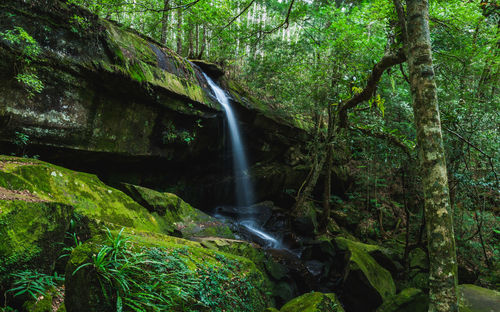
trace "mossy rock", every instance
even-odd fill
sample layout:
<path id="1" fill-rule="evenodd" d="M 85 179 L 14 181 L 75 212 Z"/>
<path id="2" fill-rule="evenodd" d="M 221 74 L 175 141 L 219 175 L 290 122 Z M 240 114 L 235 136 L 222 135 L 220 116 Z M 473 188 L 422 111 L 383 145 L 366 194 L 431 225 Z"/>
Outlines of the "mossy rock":
<path id="1" fill-rule="evenodd" d="M 122 192 L 106 185 L 94 175 L 74 171 L 37 160 L 12 157 L 0 156 L 0 164 L 2 168 L 0 172 L 0 186 L 8 190 L 19 192 L 25 192 L 37 197 L 38 201 L 57 202 L 74 207 L 74 212 L 81 219 L 86 219 L 89 224 L 90 230 L 97 233 L 101 231 L 103 226 L 128 227 L 143 230 L 162 233 L 171 233 L 175 230 L 174 219 L 169 215 L 160 216 L 157 212 L 151 213 L 128 196 Z"/>
<path id="2" fill-rule="evenodd" d="M 267 260 L 266 256 L 262 248 L 255 244 L 246 241 L 231 239 L 227 239 L 219 237 L 202 237 L 194 239 L 206 248 L 231 254 L 238 256 L 244 257 L 252 261 L 257 265 L 262 264 Z M 260 267 L 263 269 L 263 266 Z"/>
<path id="3" fill-rule="evenodd" d="M 336 297 L 334 293 L 328 293 L 312 292 L 303 295 L 299 297 L 293 299 L 284 305 L 280 310 L 280 312 L 345 312 L 342 306 Z"/>
<path id="4" fill-rule="evenodd" d="M 69 227 L 73 210 L 72 206 L 56 202 L 38 202 L 19 200 L 0 200 L 0 286 L 7 279 L 9 274 L 14 272 L 28 269 L 37 270 L 50 275 L 56 260 L 60 256 L 63 245 L 59 243 L 64 240 L 65 234 Z M 1 172 L 0 170 L 0 183 L 2 183 Z"/>
<path id="5" fill-rule="evenodd" d="M 253 262 L 245 258 L 205 248 L 199 243 L 156 233 L 135 231 L 131 229 L 126 229 L 122 234 L 128 239 L 132 250 L 142 252 L 152 249 L 159 250 L 167 255 L 174 255 L 180 259 L 188 270 L 189 278 L 199 278 L 201 270 L 211 269 L 212 275 L 204 277 L 210 278 L 220 274 L 225 267 L 225 275 L 222 284 L 213 284 L 210 289 L 215 291 L 222 287 L 221 291 L 229 291 L 230 284 L 224 284 L 238 280 L 244 280 L 243 284 L 248 286 L 247 293 L 240 293 L 237 301 L 226 300 L 221 302 L 226 306 L 218 306 L 216 310 L 257 311 L 263 311 L 266 307 L 274 305 L 266 294 L 269 293 L 268 282 L 265 275 L 261 273 Z M 93 257 L 102 248 L 104 241 L 103 237 L 96 236 L 90 240 L 74 249 L 66 267 L 66 294 L 65 303 L 69 311 L 112 311 L 117 303 L 111 298 L 106 298 L 103 294 L 98 274 L 92 265 L 78 268 L 83 265 L 91 262 Z M 203 305 L 198 302 L 186 301 L 182 298 L 171 298 L 179 304 L 175 310 L 215 311 L 212 306 Z M 205 300 L 205 296 L 210 297 L 214 293 L 208 294 L 201 290 L 196 295 L 199 301 Z M 153 278 L 157 272 L 145 270 L 144 278 Z M 201 287 L 209 281 L 201 279 L 199 289 L 208 289 Z M 221 292 L 219 299 L 223 300 L 225 295 Z M 244 302 L 244 305 L 239 305 L 235 302 Z M 111 231 L 115 236 L 118 231 Z"/>
<path id="6" fill-rule="evenodd" d="M 360 243 L 341 237 L 336 237 L 335 241 L 338 248 L 346 253 L 347 266 L 344 278 L 344 292 L 342 297 L 344 304 L 354 310 L 372 310 L 376 308 L 386 299 L 396 294 L 396 287 L 390 272 L 380 265 L 369 253 L 380 250 L 379 246 Z M 358 298 L 363 298 L 362 302 Z"/>
<path id="7" fill-rule="evenodd" d="M 182 237 L 188 238 L 213 236 L 227 238 L 234 238 L 234 235 L 228 226 L 222 222 L 212 217 L 201 211 L 194 208 L 175 194 L 155 191 L 150 189 L 139 186 L 123 183 L 123 188 L 125 192 L 144 207 L 146 207 L 150 212 L 155 213 L 173 222 L 175 229 L 182 233 Z"/>
<path id="8" fill-rule="evenodd" d="M 475 285 L 469 284 L 459 285 L 459 312 L 495 312 L 500 311 L 500 292 L 493 290 L 480 287 Z"/>
<path id="9" fill-rule="evenodd" d="M 66 312 L 65 306 L 63 301 L 64 299 L 64 288 L 62 287 L 57 288 L 53 287 L 53 288 L 49 290 L 46 294 L 40 297 L 36 300 L 32 300 L 26 301 L 23 305 L 23 309 L 28 312 Z"/>
<path id="10" fill-rule="evenodd" d="M 376 311 L 379 312 L 428 312 L 428 296 L 419 289 L 413 288 L 408 288 L 401 291 L 401 292 L 394 296 L 387 298 L 384 302 Z"/>
<path id="11" fill-rule="evenodd" d="M 409 254 L 410 264 L 410 268 L 417 268 L 423 270 L 428 270 L 429 268 L 429 261 L 427 255 L 423 249 L 419 248 L 414 248 Z"/>
<path id="12" fill-rule="evenodd" d="M 244 241 L 231 239 L 225 239 L 217 237 L 204 237 L 194 239 L 206 248 L 231 254 L 238 256 L 244 257 L 254 262 L 259 270 L 267 276 L 270 282 L 269 287 L 272 291 L 270 295 L 274 298 L 277 303 L 282 302 L 286 302 L 292 299 L 297 290 L 292 286 L 289 280 L 289 269 L 283 265 L 279 263 L 272 257 L 265 253 L 265 251 L 258 245 Z"/>

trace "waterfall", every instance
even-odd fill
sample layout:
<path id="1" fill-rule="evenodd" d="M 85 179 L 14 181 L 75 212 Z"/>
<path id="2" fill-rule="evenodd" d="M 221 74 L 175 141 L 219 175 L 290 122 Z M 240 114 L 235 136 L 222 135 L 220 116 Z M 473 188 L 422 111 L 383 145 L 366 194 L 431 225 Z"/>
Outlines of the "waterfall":
<path id="1" fill-rule="evenodd" d="M 226 116 L 231 144 L 233 163 L 233 169 L 235 180 L 237 206 L 234 212 L 236 212 L 236 219 L 240 226 L 244 229 L 243 231 L 251 235 L 254 240 L 267 247 L 278 248 L 283 248 L 282 244 L 274 237 L 266 233 L 263 229 L 263 224 L 259 224 L 255 216 L 258 212 L 251 206 L 254 202 L 253 186 L 250 180 L 248 164 L 243 146 L 243 142 L 235 116 L 229 102 L 229 99 L 224 91 L 209 77 L 203 72 L 204 76 L 215 95 L 216 98 L 221 105 Z"/>
<path id="2" fill-rule="evenodd" d="M 236 195 L 237 203 L 238 207 L 250 207 L 254 202 L 254 196 L 252 184 L 250 180 L 248 164 L 245 152 L 243 148 L 243 142 L 235 116 L 229 102 L 229 99 L 224 91 L 209 77 L 204 72 L 203 74 L 214 93 L 218 101 L 221 105 L 226 116 L 229 130 L 233 160 L 233 170 L 235 179 Z"/>

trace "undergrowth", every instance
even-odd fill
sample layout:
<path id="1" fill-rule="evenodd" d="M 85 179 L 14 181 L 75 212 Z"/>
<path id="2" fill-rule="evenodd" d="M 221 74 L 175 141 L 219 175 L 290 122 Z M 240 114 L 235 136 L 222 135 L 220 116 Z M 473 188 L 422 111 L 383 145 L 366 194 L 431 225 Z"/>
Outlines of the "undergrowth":
<path id="1" fill-rule="evenodd" d="M 239 262 L 217 255 L 215 264 L 204 264 L 200 267 L 195 268 L 189 267 L 187 263 L 191 256 L 187 248 L 174 250 L 154 247 L 142 248 L 133 247 L 128 238 L 123 235 L 123 230 L 114 236 L 108 229 L 106 242 L 93 257 L 91 262 L 79 266 L 73 274 L 85 267 L 91 267 L 96 271 L 105 300 L 118 311 L 229 311 L 255 311 L 254 304 L 255 300 L 251 295 L 254 288 L 247 276 L 235 276 L 234 272 L 240 270 Z"/>

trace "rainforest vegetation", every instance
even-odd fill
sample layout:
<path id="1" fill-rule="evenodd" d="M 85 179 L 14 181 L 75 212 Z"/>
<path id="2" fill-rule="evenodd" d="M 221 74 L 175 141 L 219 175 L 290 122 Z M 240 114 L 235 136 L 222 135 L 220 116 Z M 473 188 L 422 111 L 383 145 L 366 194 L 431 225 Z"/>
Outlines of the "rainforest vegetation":
<path id="1" fill-rule="evenodd" d="M 496 0 L 1 0 L 0 15 L 0 311 L 354 311 L 500 311 L 500 3 Z"/>

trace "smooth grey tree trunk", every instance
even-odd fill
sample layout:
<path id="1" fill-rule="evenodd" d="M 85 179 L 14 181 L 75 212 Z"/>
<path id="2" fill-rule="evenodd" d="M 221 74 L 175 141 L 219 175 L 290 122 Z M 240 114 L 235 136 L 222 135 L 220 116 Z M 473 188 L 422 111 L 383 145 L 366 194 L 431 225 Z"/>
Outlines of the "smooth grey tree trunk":
<path id="1" fill-rule="evenodd" d="M 407 0 L 407 26 L 408 36 L 407 43 L 408 61 L 410 72 L 410 83 L 417 134 L 418 151 L 424 194 L 425 215 L 427 224 L 428 247 L 430 262 L 429 284 L 430 292 L 430 300 L 429 311 L 451 312 L 458 311 L 457 290 L 457 265 L 453 227 L 452 214 L 449 204 L 449 195 L 446 164 L 443 145 L 435 79 L 432 58 L 429 25 L 428 0 Z"/>

